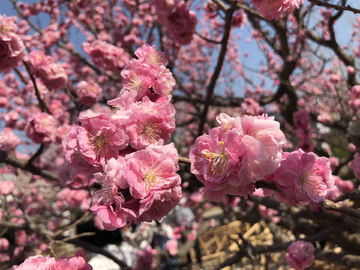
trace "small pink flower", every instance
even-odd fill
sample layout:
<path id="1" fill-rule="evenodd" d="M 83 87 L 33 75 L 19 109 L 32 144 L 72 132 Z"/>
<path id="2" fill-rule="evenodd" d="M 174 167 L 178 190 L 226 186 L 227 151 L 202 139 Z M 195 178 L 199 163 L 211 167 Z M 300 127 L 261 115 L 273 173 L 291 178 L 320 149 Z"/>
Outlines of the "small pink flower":
<path id="1" fill-rule="evenodd" d="M 27 119 L 27 123 L 25 128 L 26 132 L 26 135 L 36 143 L 40 143 L 49 144 L 55 142 L 56 136 L 57 121 L 54 117 L 46 113 L 37 113 L 30 115 L 31 116 Z"/>
<path id="2" fill-rule="evenodd" d="M 45 270 L 50 269 L 54 266 L 56 262 L 55 258 L 51 258 L 48 254 L 47 258 L 40 255 L 36 255 L 38 256 L 33 256 L 28 258 L 21 264 L 17 267 L 14 269 L 19 270 Z"/>
<path id="3" fill-rule="evenodd" d="M 178 243 L 176 239 L 171 239 L 166 242 L 166 249 L 171 256 L 175 256 L 178 252 Z"/>
<path id="4" fill-rule="evenodd" d="M 0 250 L 5 251 L 7 251 L 9 247 L 9 241 L 5 238 L 0 238 Z"/>
<path id="5" fill-rule="evenodd" d="M 238 9 L 240 10 L 236 11 L 233 17 L 232 27 L 237 27 L 241 28 L 245 25 L 247 24 L 247 17 L 243 9 Z"/>
<path id="6" fill-rule="evenodd" d="M 125 133 L 121 126 L 118 125 L 110 119 L 103 119 L 103 115 L 94 115 L 93 117 L 85 118 L 79 118 L 83 125 L 77 129 L 77 139 L 81 155 L 86 161 L 92 165 L 99 166 L 105 161 L 109 160 L 111 158 L 117 158 L 120 150 L 125 149 L 128 145 L 129 138 Z"/>
<path id="7" fill-rule="evenodd" d="M 314 261 L 315 258 L 314 253 L 315 249 L 313 245 L 310 243 L 302 241 L 296 241 L 291 244 L 287 249 L 287 250 L 289 254 L 285 257 L 290 267 L 294 268 L 297 270 L 303 270 L 307 267 L 311 266 L 311 265 Z"/>
<path id="8" fill-rule="evenodd" d="M 7 181 L 4 181 L 0 182 L 0 192 L 1 194 L 7 196 L 5 195 L 9 195 L 12 192 L 14 187 L 14 183 L 12 182 Z"/>
<path id="9" fill-rule="evenodd" d="M 195 12 L 189 10 L 189 9 L 185 2 L 180 1 L 176 7 L 176 10 L 168 15 L 166 18 L 166 24 L 163 25 L 168 28 L 173 37 L 175 42 L 180 45 L 185 45 L 189 44 L 192 40 L 196 29 L 197 22 L 197 18 Z"/>
<path id="10" fill-rule="evenodd" d="M 57 90 L 62 88 L 66 85 L 68 81 L 68 77 L 65 72 L 65 69 L 58 63 L 48 63 L 44 66 L 39 68 L 38 73 L 38 75 L 43 83 L 48 89 L 52 89 Z"/>
<path id="11" fill-rule="evenodd" d="M 82 81 L 78 83 L 76 90 L 77 95 L 79 96 L 81 102 L 87 105 L 92 105 L 96 103 L 99 97 L 102 92 L 102 90 L 98 84 L 94 82 L 90 82 Z"/>

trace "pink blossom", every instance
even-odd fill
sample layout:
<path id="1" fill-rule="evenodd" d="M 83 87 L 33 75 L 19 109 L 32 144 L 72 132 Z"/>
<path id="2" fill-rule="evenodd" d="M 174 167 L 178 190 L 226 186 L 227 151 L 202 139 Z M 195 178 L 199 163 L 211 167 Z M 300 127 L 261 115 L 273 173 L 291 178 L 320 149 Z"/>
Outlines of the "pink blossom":
<path id="1" fill-rule="evenodd" d="M 136 100 L 141 100 L 145 96 L 151 96 L 150 89 L 154 83 L 156 78 L 154 73 L 147 64 L 142 62 L 136 59 L 132 59 L 129 63 L 128 62 L 123 70 L 122 69 L 121 75 L 123 79 L 122 84 L 123 91 L 136 91 L 137 95 Z"/>
<path id="2" fill-rule="evenodd" d="M 140 61 L 145 61 L 156 67 L 165 66 L 167 65 L 167 61 L 163 52 L 161 52 L 157 51 L 155 46 L 149 46 L 148 44 L 144 44 L 143 46 L 139 48 L 135 51 L 135 55 L 139 58 Z"/>
<path id="3" fill-rule="evenodd" d="M 26 134 L 33 142 L 38 143 L 51 144 L 49 143 L 55 142 L 56 136 L 57 121 L 54 117 L 46 113 L 37 113 L 30 115 L 31 116 L 27 119 L 27 123 L 25 128 L 26 132 Z"/>
<path id="4" fill-rule="evenodd" d="M 100 40 L 96 40 L 91 43 L 86 43 L 88 42 L 83 43 L 83 47 L 84 51 L 88 54 L 95 65 L 102 69 L 109 71 L 115 71 L 113 72 L 119 71 L 119 68 L 122 68 L 128 60 L 129 56 L 122 48 L 118 47 Z"/>
<path id="5" fill-rule="evenodd" d="M 306 205 L 312 202 L 317 203 L 321 202 L 326 195 L 328 189 L 334 185 L 334 180 L 332 174 L 331 175 L 330 163 L 328 159 L 324 157 L 319 157 L 313 153 L 306 153 L 300 149 L 285 155 L 280 167 L 275 173 L 274 177 L 276 185 L 283 192 L 285 197 L 302 205 Z"/>
<path id="6" fill-rule="evenodd" d="M 34 256 L 27 258 L 20 266 L 13 268 L 18 270 L 22 269 L 31 270 L 46 270 L 50 269 L 59 270 L 93 270 L 92 266 L 86 262 L 85 252 L 81 250 L 76 253 L 74 257 L 66 258 L 66 255 L 61 256 L 57 261 L 49 256 L 45 257 L 40 255 Z"/>
<path id="7" fill-rule="evenodd" d="M 10 260 L 10 256 L 6 253 L 2 252 L 0 252 L 0 263 L 2 263 L 6 262 Z"/>
<path id="8" fill-rule="evenodd" d="M 15 149 L 21 142 L 17 135 L 15 134 L 11 128 L 4 127 L 3 132 L 0 132 L 0 149 L 7 152 L 14 151 Z"/>
<path id="9" fill-rule="evenodd" d="M 58 63 L 50 63 L 52 62 L 48 63 L 44 66 L 39 68 L 38 73 L 38 75 L 43 83 L 48 89 L 52 89 L 57 90 L 62 88 L 66 85 L 68 81 L 68 77 L 65 72 L 65 69 Z"/>
<path id="10" fill-rule="evenodd" d="M 295 8 L 299 8 L 300 6 L 300 0 L 251 0 L 258 9 L 257 11 L 261 14 L 268 20 L 276 19 L 277 21 L 284 13 L 288 12 L 292 12 Z"/>
<path id="11" fill-rule="evenodd" d="M 93 269 L 91 265 L 86 262 L 86 258 L 85 253 L 83 250 L 79 250 L 75 255 L 75 256 L 68 258 L 66 258 L 66 255 L 61 256 L 56 262 L 52 269 L 57 270 L 91 270 Z"/>
<path id="12" fill-rule="evenodd" d="M 167 118 L 162 117 L 159 115 L 152 115 L 144 112 L 144 113 L 131 114 L 131 118 L 128 122 L 126 131 L 129 136 L 130 141 L 130 145 L 135 149 L 142 149 L 151 144 L 161 140 L 166 141 L 169 139 L 172 132 L 175 131 L 175 126 L 174 119 L 170 119 L 173 121 L 167 122 Z"/>
<path id="13" fill-rule="evenodd" d="M 61 117 L 64 113 L 64 109 L 65 109 L 61 101 L 59 100 L 55 100 L 55 99 L 51 101 L 49 108 L 50 113 L 56 118 L 57 118 Z"/>
<path id="14" fill-rule="evenodd" d="M 5 251 L 7 251 L 9 247 L 9 241 L 5 238 L 0 238 L 0 250 Z"/>
<path id="15" fill-rule="evenodd" d="M 302 241 L 296 241 L 291 244 L 287 249 L 287 251 L 289 254 L 285 256 L 285 258 L 291 268 L 295 268 L 297 270 L 303 270 L 307 267 L 308 267 L 313 263 L 315 258 L 314 253 L 315 249 L 313 245 L 310 243 Z"/>
<path id="16" fill-rule="evenodd" d="M 96 103 L 99 97 L 102 92 L 102 90 L 98 84 L 94 82 L 90 82 L 82 81 L 78 83 L 76 90 L 77 95 L 79 96 L 81 102 L 87 105 L 92 105 Z"/>
<path id="17" fill-rule="evenodd" d="M 341 177 L 335 176 L 334 175 L 335 184 L 339 189 L 342 193 L 347 193 L 353 191 L 355 187 L 354 188 L 354 183 L 352 181 L 348 180 L 345 181 L 340 178 Z"/>
<path id="18" fill-rule="evenodd" d="M 62 141 L 63 149 L 66 161 L 74 168 L 78 171 L 82 173 L 88 174 L 92 174 L 96 172 L 95 171 L 94 166 L 93 166 L 88 162 L 86 160 L 82 155 L 80 151 L 79 144 L 77 138 L 77 131 L 78 127 L 73 127 L 75 128 L 70 129 Z"/>
<path id="19" fill-rule="evenodd" d="M 36 255 L 38 256 L 32 256 L 28 258 L 21 264 L 17 267 L 14 269 L 19 270 L 45 270 L 50 269 L 54 266 L 56 262 L 55 258 L 51 258 L 48 254 L 47 258 L 40 255 Z"/>
<path id="20" fill-rule="evenodd" d="M 92 165 L 100 166 L 102 162 L 109 160 L 111 158 L 117 158 L 119 151 L 125 149 L 128 145 L 129 138 L 125 133 L 122 127 L 115 122 L 111 121 L 111 119 L 106 119 L 105 114 L 94 114 L 93 117 L 84 117 L 84 113 L 79 119 L 83 125 L 77 128 L 77 139 L 80 152 L 85 160 Z"/>
<path id="21" fill-rule="evenodd" d="M 172 75 L 172 74 L 169 69 L 168 70 L 164 65 L 160 66 L 158 70 L 157 69 L 156 79 L 153 85 L 153 90 L 158 97 L 163 97 L 168 101 L 170 101 L 171 97 L 171 93 L 176 83 L 175 84 L 175 80 Z"/>
<path id="22" fill-rule="evenodd" d="M 251 177 L 257 180 L 261 180 L 263 177 L 272 173 L 277 169 L 282 158 L 282 148 L 286 141 L 284 133 L 280 129 L 280 123 L 274 120 L 274 117 L 269 117 L 265 114 L 260 116 L 250 116 L 236 117 L 234 124 L 241 136 L 243 136 L 243 142 L 250 147 L 251 155 L 253 155 L 259 151 L 263 152 L 261 159 L 250 156 L 249 159 L 249 164 L 250 168 L 249 170 Z"/>
<path id="23" fill-rule="evenodd" d="M 168 15 L 166 19 L 166 24 L 163 25 L 168 28 L 176 43 L 180 45 L 185 45 L 189 44 L 192 40 L 196 29 L 197 22 L 197 18 L 195 12 L 189 11 L 188 7 L 185 2 L 180 1 L 176 8 L 176 10 Z"/>
<path id="24" fill-rule="evenodd" d="M 175 256 L 178 252 L 178 243 L 176 239 L 171 239 L 166 242 L 166 249 L 171 256 Z"/>
<path id="25" fill-rule="evenodd" d="M 241 28 L 245 25 L 247 24 L 247 17 L 244 11 L 245 10 L 240 9 L 234 13 L 232 25 L 233 27 L 237 27 Z"/>
<path id="26" fill-rule="evenodd" d="M 197 237 L 197 231 L 196 230 L 192 230 L 190 234 L 189 234 L 187 238 L 188 238 L 189 241 L 195 241 Z"/>
<path id="27" fill-rule="evenodd" d="M 5 15 L 0 15 L 0 72 L 8 71 L 12 68 L 16 68 L 23 55 L 25 47 L 22 40 L 17 34 L 17 27 L 12 17 L 8 17 Z"/>
<path id="28" fill-rule="evenodd" d="M 6 181 L 1 181 L 0 184 L 0 193 L 5 196 L 10 194 L 13 191 L 14 187 L 14 182 Z"/>

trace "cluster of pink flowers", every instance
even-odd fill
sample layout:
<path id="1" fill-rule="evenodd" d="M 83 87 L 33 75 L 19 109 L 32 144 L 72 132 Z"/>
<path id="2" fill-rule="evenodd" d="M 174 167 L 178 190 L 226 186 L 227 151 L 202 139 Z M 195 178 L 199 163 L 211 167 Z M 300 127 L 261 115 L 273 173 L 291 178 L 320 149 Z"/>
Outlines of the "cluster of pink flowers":
<path id="1" fill-rule="evenodd" d="M 175 109 L 169 102 L 171 98 L 170 94 L 175 83 L 170 71 L 165 68 L 166 61 L 162 53 L 157 52 L 155 48 L 145 44 L 134 53 L 139 57 L 128 62 L 121 74 L 123 78 L 123 86 L 119 97 L 107 103 L 114 108 L 103 107 L 94 112 L 89 110 L 81 113 L 79 119 L 81 126 L 74 127 L 68 132 L 63 141 L 63 147 L 66 160 L 74 170 L 64 171 L 63 182 L 73 187 L 87 186 L 86 178 L 76 173 L 76 170 L 88 177 L 92 174 L 102 185 L 102 189 L 95 193 L 95 204 L 90 208 L 102 222 L 105 229 L 110 230 L 125 226 L 128 221 L 132 221 L 138 224 L 143 221 L 161 220 L 181 200 L 180 176 L 176 173 L 179 169 L 177 151 L 173 144 L 163 145 L 169 138 L 171 134 L 175 129 Z M 69 178 L 77 179 L 69 182 Z"/>
<path id="2" fill-rule="evenodd" d="M 90 208 L 103 223 L 106 230 L 113 230 L 125 226 L 129 220 L 139 224 L 144 221 L 149 222 L 153 220 L 161 221 L 179 202 L 182 196 L 180 176 L 175 172 L 179 170 L 177 152 L 173 144 L 164 146 L 158 145 L 149 145 L 146 149 L 137 151 L 117 159 L 110 159 L 104 167 L 105 175 L 99 172 L 93 176 L 102 184 L 102 189 L 96 192 L 94 196 L 95 204 Z"/>
<path id="3" fill-rule="evenodd" d="M 330 163 L 329 159 L 323 157 L 319 157 L 313 153 L 305 153 L 302 149 L 288 153 L 289 152 L 284 153 L 280 166 L 273 175 L 269 176 L 266 180 L 275 182 L 277 188 L 281 190 L 284 193 L 275 192 L 274 196 L 277 200 L 282 201 L 290 205 L 294 204 L 307 205 L 310 203 L 320 203 L 325 197 L 334 184 L 334 179 L 331 172 Z M 270 195 L 273 191 L 265 191 L 266 195 Z"/>
<path id="4" fill-rule="evenodd" d="M 181 0 L 169 0 L 165 1 L 161 0 L 154 0 L 154 4 L 157 12 L 158 20 L 167 30 L 169 30 L 175 42 L 179 45 L 186 45 L 190 43 L 193 38 L 193 34 L 195 33 L 197 22 L 197 18 L 195 12 L 189 10 L 188 4 Z"/>
<path id="5" fill-rule="evenodd" d="M 45 257 L 40 255 L 32 256 L 28 258 L 20 265 L 12 269 L 21 270 L 47 270 L 45 269 L 62 270 L 66 269 L 73 270 L 89 270 L 93 269 L 91 265 L 86 262 L 86 257 L 84 251 L 80 250 L 72 257 L 66 259 L 66 255 L 61 256 L 58 260 L 49 256 Z"/>
<path id="6" fill-rule="evenodd" d="M 60 63 L 55 63 L 53 58 L 50 56 L 46 56 L 43 52 L 39 51 L 32 51 L 27 58 L 31 74 L 35 76 L 40 78 L 41 82 L 49 89 L 53 89 L 55 90 L 63 88 L 68 83 L 68 77 L 64 69 Z"/>
<path id="7" fill-rule="evenodd" d="M 295 8 L 299 8 L 300 6 L 300 0 L 252 0 L 253 3 L 257 9 L 258 12 L 264 16 L 267 20 L 278 19 L 285 13 L 292 12 Z"/>
<path id="8" fill-rule="evenodd" d="M 303 270 L 307 267 L 308 267 L 313 263 L 315 258 L 314 253 L 315 250 L 314 246 L 310 243 L 302 241 L 295 241 L 287 248 L 287 252 L 289 253 L 285 258 L 291 268 L 293 268 L 296 270 Z"/>
<path id="9" fill-rule="evenodd" d="M 85 52 L 89 55 L 93 63 L 98 67 L 104 70 L 109 71 L 118 72 L 120 68 L 124 67 L 125 63 L 129 61 L 129 55 L 121 48 L 100 40 L 96 40 L 90 43 L 88 42 L 83 43 L 83 48 Z"/>
<path id="10" fill-rule="evenodd" d="M 22 40 L 17 33 L 18 28 L 15 23 L 17 19 L 14 17 L 8 17 L 5 15 L 0 15 L 0 72 L 8 71 L 12 68 L 16 68 L 23 55 L 25 47 Z"/>
<path id="11" fill-rule="evenodd" d="M 278 122 L 274 121 L 274 117 L 268 117 L 267 115 L 255 116 L 241 116 L 233 118 L 225 114 L 221 114 L 217 118 L 218 123 L 222 126 L 211 130 L 209 135 L 204 135 L 197 138 L 194 145 L 190 151 L 189 155 L 191 162 L 191 172 L 196 175 L 197 179 L 205 185 L 204 192 L 207 199 L 214 201 L 220 201 L 225 194 L 244 196 L 246 198 L 254 192 L 254 183 L 273 173 L 278 167 L 282 158 L 282 147 L 286 140 Z"/>
<path id="12" fill-rule="evenodd" d="M 300 148 L 306 152 L 311 152 L 315 146 L 314 145 L 311 141 L 310 139 L 311 133 L 311 125 L 310 127 L 311 120 L 308 112 L 304 109 L 294 113 L 294 124 L 296 129 L 295 131 L 296 135 L 299 139 L 298 143 L 297 148 Z"/>

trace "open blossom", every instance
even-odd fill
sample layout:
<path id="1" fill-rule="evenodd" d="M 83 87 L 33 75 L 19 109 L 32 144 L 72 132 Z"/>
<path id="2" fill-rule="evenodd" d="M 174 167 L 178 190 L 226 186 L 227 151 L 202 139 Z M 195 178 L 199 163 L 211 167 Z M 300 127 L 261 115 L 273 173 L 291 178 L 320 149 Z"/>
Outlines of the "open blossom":
<path id="1" fill-rule="evenodd" d="M 326 195 L 328 190 L 334 185 L 334 180 L 332 174 L 331 175 L 330 163 L 328 159 L 324 157 L 319 157 L 313 153 L 306 153 L 300 149 L 293 152 L 284 154 L 284 158 L 279 169 L 277 169 L 274 175 L 274 180 L 277 188 L 278 188 L 282 191 L 284 195 L 280 194 L 275 194 L 276 199 L 281 200 L 281 196 L 285 196 L 286 199 L 305 206 L 311 202 L 318 203 L 322 201 Z"/>
<path id="2" fill-rule="evenodd" d="M 8 71 L 12 68 L 16 68 L 23 55 L 25 47 L 21 39 L 16 32 L 17 32 L 17 26 L 12 18 L 5 15 L 0 15 L 0 72 Z"/>
<path id="3" fill-rule="evenodd" d="M 30 115 L 31 116 L 27 119 L 27 123 L 25 128 L 26 132 L 26 134 L 33 142 L 38 143 L 51 144 L 49 143 L 55 142 L 56 136 L 57 121 L 54 117 L 46 113 L 37 113 Z"/>
<path id="4" fill-rule="evenodd" d="M 92 114 L 86 115 L 86 113 L 82 113 L 79 118 L 79 119 L 83 126 L 77 128 L 77 137 L 80 153 L 86 161 L 92 165 L 99 166 L 103 162 L 112 158 L 117 158 L 120 150 L 126 149 L 129 139 L 122 126 L 113 121 L 104 113 Z"/>
<path id="5" fill-rule="evenodd" d="M 92 105 L 96 103 L 99 97 L 102 92 L 102 90 L 98 84 L 94 82 L 90 82 L 82 81 L 78 83 L 76 90 L 77 95 L 79 96 L 80 102 L 81 102 L 87 105 Z"/>
<path id="6" fill-rule="evenodd" d="M 300 6 L 300 0 L 252 0 L 252 1 L 257 9 L 258 12 L 264 16 L 267 20 L 278 19 L 285 13 L 288 12 L 292 12 L 295 8 L 299 8 Z"/>
<path id="7" fill-rule="evenodd" d="M 308 267 L 313 263 L 315 258 L 314 253 L 315 249 L 313 245 L 310 243 L 302 241 L 296 241 L 291 244 L 287 249 L 287 251 L 289 254 L 285 256 L 285 258 L 291 268 L 293 268 L 297 270 L 303 270 L 307 267 Z"/>
<path id="8" fill-rule="evenodd" d="M 175 130 L 175 117 L 174 119 L 175 111 L 173 105 L 167 102 L 160 102 L 154 103 L 150 101 L 147 97 L 145 97 L 141 106 L 138 110 L 133 111 L 127 124 L 126 131 L 130 139 L 130 145 L 135 149 L 142 149 L 149 145 L 162 140 L 166 142 L 170 137 Z"/>

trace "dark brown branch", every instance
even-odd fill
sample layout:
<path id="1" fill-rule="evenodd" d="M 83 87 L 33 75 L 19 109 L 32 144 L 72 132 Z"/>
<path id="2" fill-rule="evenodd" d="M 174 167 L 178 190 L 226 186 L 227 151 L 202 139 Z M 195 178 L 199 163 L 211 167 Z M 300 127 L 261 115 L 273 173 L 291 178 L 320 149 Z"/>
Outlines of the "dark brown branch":
<path id="1" fill-rule="evenodd" d="M 240 261 L 244 257 L 249 257 L 260 254 L 269 252 L 273 252 L 286 250 L 288 246 L 292 243 L 292 241 L 284 243 L 271 245 L 272 246 L 265 245 L 250 247 L 242 249 L 222 263 L 213 268 L 213 270 L 219 270 L 227 266 L 231 265 Z M 301 240 L 308 242 L 312 242 L 320 240 L 333 233 L 341 229 L 341 225 L 336 225 L 332 227 L 323 230 L 319 233 L 309 236 Z"/>
<path id="2" fill-rule="evenodd" d="M 343 201 L 347 199 L 349 199 L 360 198 L 360 189 L 355 189 L 357 190 L 354 190 L 348 193 L 343 194 L 337 197 L 332 199 L 333 202 L 338 202 Z"/>
<path id="3" fill-rule="evenodd" d="M 320 206 L 326 210 L 336 211 L 336 212 L 344 214 L 360 220 L 360 211 L 356 209 L 333 202 L 325 199 L 323 202 L 319 203 L 319 207 Z"/>
<path id="4" fill-rule="evenodd" d="M 317 0 L 307 0 L 317 6 L 322 6 L 335 9 L 335 10 L 350 11 L 356 14 L 360 13 L 360 9 L 358 9 L 354 8 L 349 5 L 345 6 L 346 5 L 337 5 L 321 1 Z"/>
<path id="5" fill-rule="evenodd" d="M 227 46 L 230 35 L 232 18 L 234 12 L 236 8 L 236 3 L 235 0 L 232 4 L 231 8 L 226 10 L 226 17 L 224 29 L 224 34 L 221 43 L 221 47 L 216 66 L 211 78 L 210 82 L 207 88 L 207 93 L 203 111 L 200 117 L 200 122 L 198 132 L 198 136 L 202 135 L 207 116 L 211 101 L 213 98 L 213 94 L 217 80 L 220 74 L 227 50 Z"/>
<path id="6" fill-rule="evenodd" d="M 101 248 L 79 239 L 73 239 L 66 242 L 82 248 L 88 251 L 103 255 L 104 256 L 112 260 L 116 263 L 122 268 L 120 269 L 128 270 L 132 269 L 131 268 L 127 266 L 124 262 L 120 260 L 110 252 Z"/>
<path id="7" fill-rule="evenodd" d="M 38 88 L 37 85 L 36 81 L 33 75 L 31 74 L 29 66 L 27 62 L 23 61 L 23 63 L 29 75 L 34 87 L 36 96 L 38 100 L 40 108 L 40 109 L 42 112 L 46 112 L 51 115 L 48 105 L 41 99 L 40 93 Z"/>
<path id="8" fill-rule="evenodd" d="M 47 170 L 44 170 L 37 167 L 27 161 L 21 160 L 13 156 L 8 154 L 7 152 L 0 150 L 0 163 L 5 163 L 12 166 L 29 172 L 35 175 L 38 175 L 48 179 L 58 181 L 58 175 L 54 173 Z"/>

